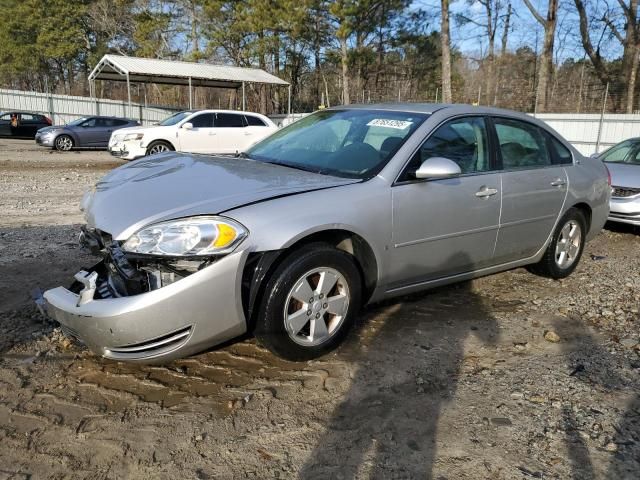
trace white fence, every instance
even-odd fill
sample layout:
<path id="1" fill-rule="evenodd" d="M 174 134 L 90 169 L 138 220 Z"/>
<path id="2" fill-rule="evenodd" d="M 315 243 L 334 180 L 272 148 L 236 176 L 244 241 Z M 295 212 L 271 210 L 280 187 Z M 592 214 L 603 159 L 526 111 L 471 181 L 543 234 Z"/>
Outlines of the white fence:
<path id="1" fill-rule="evenodd" d="M 542 120 L 558 132 L 578 150 L 585 155 L 601 152 L 615 144 L 623 140 L 634 137 L 640 137 L 640 115 L 634 114 L 607 114 L 603 115 L 595 114 L 545 114 L 534 115 L 538 119 Z"/>
<path id="2" fill-rule="evenodd" d="M 127 102 L 102 99 L 95 99 L 88 97 L 51 94 L 4 89 L 0 89 L 0 111 L 14 110 L 35 112 L 44 114 L 50 117 L 54 124 L 64 124 L 82 116 L 93 115 L 115 116 L 134 119 L 143 124 L 151 124 L 162 120 L 176 111 L 176 109 L 144 106 L 133 102 L 130 108 Z"/>
<path id="3" fill-rule="evenodd" d="M 38 112 L 49 116 L 55 124 L 63 124 L 85 115 L 103 115 L 125 117 L 138 120 L 143 124 L 151 124 L 159 121 L 174 113 L 177 109 L 162 107 L 151 107 L 133 103 L 130 109 L 127 102 L 86 97 L 30 92 L 16 90 L 0 89 L 0 111 L 14 110 Z M 599 152 L 627 138 L 640 137 L 640 115 L 622 114 L 545 114 L 534 115 L 547 123 L 577 148 L 581 153 L 588 155 Z M 307 115 L 308 114 L 272 115 L 270 117 L 280 128 Z"/>

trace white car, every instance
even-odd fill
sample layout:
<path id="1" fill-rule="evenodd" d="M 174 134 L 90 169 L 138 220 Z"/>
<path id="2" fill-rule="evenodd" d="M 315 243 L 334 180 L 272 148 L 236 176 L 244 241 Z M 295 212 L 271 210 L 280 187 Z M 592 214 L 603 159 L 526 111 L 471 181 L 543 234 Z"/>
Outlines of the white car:
<path id="1" fill-rule="evenodd" d="M 114 131 L 111 136 L 108 147 L 111 154 L 124 159 L 131 160 L 148 155 L 169 151 L 178 151 L 194 153 L 219 154 L 235 154 L 243 151 L 277 130 L 277 126 L 266 116 L 250 112 L 222 110 L 200 110 L 198 111 L 184 111 L 175 114 L 154 126 L 125 128 Z"/>

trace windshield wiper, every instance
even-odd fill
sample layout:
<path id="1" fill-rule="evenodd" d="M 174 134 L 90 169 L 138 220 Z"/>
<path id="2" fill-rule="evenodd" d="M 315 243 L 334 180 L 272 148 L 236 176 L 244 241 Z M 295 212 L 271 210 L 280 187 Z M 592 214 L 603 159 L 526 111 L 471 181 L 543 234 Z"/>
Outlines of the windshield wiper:
<path id="1" fill-rule="evenodd" d="M 298 165 L 292 164 L 276 161 L 265 161 L 265 163 L 268 163 L 285 167 L 312 173 L 323 173 L 322 170 L 316 170 Z"/>

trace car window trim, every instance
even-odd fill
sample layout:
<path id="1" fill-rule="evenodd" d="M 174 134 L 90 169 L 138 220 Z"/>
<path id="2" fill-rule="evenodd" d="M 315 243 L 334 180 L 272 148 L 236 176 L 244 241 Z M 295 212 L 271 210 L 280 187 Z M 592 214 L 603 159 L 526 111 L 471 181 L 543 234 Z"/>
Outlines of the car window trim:
<path id="1" fill-rule="evenodd" d="M 500 171 L 496 169 L 497 165 L 493 145 L 493 141 L 488 120 L 489 116 L 484 113 L 468 113 L 464 114 L 459 114 L 448 117 L 436 125 L 414 150 L 408 157 L 403 166 L 400 170 L 391 186 L 397 186 L 415 183 L 423 183 L 451 179 L 418 179 L 400 180 L 406 169 L 413 158 L 420 149 L 440 127 L 451 121 L 463 118 L 474 118 L 479 117 L 484 119 L 485 127 L 487 134 L 487 148 L 489 155 L 489 162 L 491 169 L 486 171 L 478 172 L 473 172 L 459 175 L 451 178 L 461 178 L 480 175 L 494 174 Z"/>
<path id="2" fill-rule="evenodd" d="M 577 164 L 572 150 L 561 140 L 544 128 L 534 123 L 524 119 L 511 117 L 506 115 L 489 115 L 489 116 L 495 137 L 496 147 L 496 154 L 501 172 L 518 172 L 532 170 L 537 170 L 547 168 L 565 167 Z M 503 164 L 502 153 L 500 147 L 494 120 L 497 119 L 502 119 L 521 122 L 534 127 L 542 131 L 548 155 L 552 161 L 551 165 L 543 165 L 520 167 L 505 169 Z M 548 136 L 551 136 L 557 140 L 568 149 L 571 155 L 572 161 L 571 163 L 553 163 L 553 156 L 554 156 L 550 150 Z"/>

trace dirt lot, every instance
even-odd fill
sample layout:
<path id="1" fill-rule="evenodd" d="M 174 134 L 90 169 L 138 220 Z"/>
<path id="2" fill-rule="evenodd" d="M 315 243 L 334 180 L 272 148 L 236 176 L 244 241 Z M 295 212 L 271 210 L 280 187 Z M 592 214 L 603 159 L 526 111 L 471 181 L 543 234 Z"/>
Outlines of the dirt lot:
<path id="1" fill-rule="evenodd" d="M 77 207 L 82 191 L 108 170 L 120 164 L 103 152 L 51 153 L 28 142 L 0 140 L 0 479 L 243 478 L 279 478 L 588 479 L 640 479 L 640 316 L 640 234 L 624 227 L 605 231 L 588 246 L 578 270 L 566 281 L 552 281 L 536 277 L 521 269 L 367 308 L 344 348 L 321 360 L 298 364 L 278 360 L 249 338 L 163 367 L 134 366 L 102 360 L 65 340 L 55 325 L 42 319 L 30 302 L 31 288 L 64 285 L 87 260 L 76 246 L 77 225 L 82 220 Z"/>

